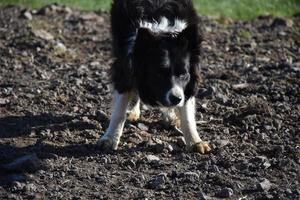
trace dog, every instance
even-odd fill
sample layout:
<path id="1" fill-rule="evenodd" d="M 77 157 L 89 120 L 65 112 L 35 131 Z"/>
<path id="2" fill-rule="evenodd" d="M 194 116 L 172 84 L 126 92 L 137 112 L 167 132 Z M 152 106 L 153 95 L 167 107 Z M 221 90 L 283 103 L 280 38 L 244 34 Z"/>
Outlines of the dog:
<path id="1" fill-rule="evenodd" d="M 202 40 L 199 30 L 199 20 L 191 0 L 113 0 L 111 10 L 111 31 L 113 39 L 113 52 L 116 59 L 112 66 L 112 81 L 114 88 L 114 98 L 110 123 L 106 133 L 98 140 L 97 144 L 101 149 L 108 150 L 116 150 L 120 140 L 127 115 L 130 120 L 137 120 L 140 116 L 140 101 L 152 107 L 159 107 L 169 111 L 164 114 L 171 121 L 176 121 L 176 116 L 174 110 L 178 113 L 183 134 L 188 148 L 200 153 L 206 153 L 211 150 L 208 143 L 201 140 L 197 131 L 195 116 L 195 95 L 197 91 L 199 79 L 199 67 L 200 45 Z M 135 99 L 133 108 L 129 111 L 129 104 Z"/>

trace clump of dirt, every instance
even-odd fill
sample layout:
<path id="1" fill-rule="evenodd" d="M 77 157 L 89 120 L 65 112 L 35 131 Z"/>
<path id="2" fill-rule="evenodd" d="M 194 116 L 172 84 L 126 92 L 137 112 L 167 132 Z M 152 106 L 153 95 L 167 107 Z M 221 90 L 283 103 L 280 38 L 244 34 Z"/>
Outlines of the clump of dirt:
<path id="1" fill-rule="evenodd" d="M 164 126 L 160 120 L 160 112 L 143 108 L 141 121 L 126 123 L 119 150 L 105 154 L 95 147 L 96 140 L 103 134 L 109 123 L 110 107 L 112 98 L 109 76 L 109 68 L 113 60 L 111 53 L 111 38 L 109 28 L 109 15 L 105 12 L 85 12 L 58 5 L 51 5 L 38 10 L 30 10 L 14 6 L 0 7 L 0 199 L 36 198 L 57 199 L 212 199 L 220 198 L 237 199 L 300 199 L 300 150 L 299 145 L 300 81 L 300 23 L 299 15 L 289 18 L 283 18 L 264 16 L 248 21 L 221 21 L 201 16 L 203 30 L 205 37 L 202 47 L 201 67 L 204 83 L 197 96 L 197 120 L 199 133 L 203 139 L 210 141 L 213 148 L 212 154 L 204 155 L 186 152 L 181 133 L 174 128 Z"/>

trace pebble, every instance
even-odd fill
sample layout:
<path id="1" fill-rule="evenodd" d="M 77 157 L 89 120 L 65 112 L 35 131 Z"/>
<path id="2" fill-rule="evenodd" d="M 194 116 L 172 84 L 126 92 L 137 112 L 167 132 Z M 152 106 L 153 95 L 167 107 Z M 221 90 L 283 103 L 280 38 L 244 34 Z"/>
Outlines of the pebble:
<path id="1" fill-rule="evenodd" d="M 67 50 L 67 48 L 63 43 L 59 42 L 57 43 L 56 44 L 53 48 L 56 55 L 60 55 L 65 53 Z"/>
<path id="2" fill-rule="evenodd" d="M 149 129 L 149 127 L 142 123 L 138 123 L 137 127 L 141 130 L 144 131 L 148 131 Z"/>
<path id="3" fill-rule="evenodd" d="M 190 183 L 195 183 L 199 181 L 199 175 L 195 172 L 193 172 L 189 171 L 191 172 L 186 172 L 181 175 L 182 176 L 183 176 L 184 181 Z"/>
<path id="4" fill-rule="evenodd" d="M 0 98 L 0 106 L 2 106 L 7 105 L 10 101 L 9 100 L 4 98 Z"/>
<path id="5" fill-rule="evenodd" d="M 47 41 L 51 41 L 54 40 L 54 36 L 48 32 L 44 30 L 34 30 L 32 31 L 35 36 Z"/>
<path id="6" fill-rule="evenodd" d="M 272 183 L 267 179 L 266 178 L 258 184 L 258 189 L 262 191 L 267 191 L 272 187 Z"/>
<path id="7" fill-rule="evenodd" d="M 25 186 L 25 183 L 17 182 L 19 181 L 14 181 L 11 186 L 11 190 L 15 192 L 23 190 Z"/>
<path id="8" fill-rule="evenodd" d="M 153 190 L 161 189 L 165 188 L 165 186 L 167 179 L 167 175 L 166 173 L 162 173 L 158 175 L 151 178 L 151 180 L 147 182 L 146 187 L 150 189 L 155 189 Z"/>
<path id="9" fill-rule="evenodd" d="M 35 192 L 37 191 L 37 186 L 35 184 L 31 183 L 25 185 L 25 189 L 26 191 Z"/>
<path id="10" fill-rule="evenodd" d="M 250 85 L 247 83 L 239 83 L 241 84 L 236 84 L 232 85 L 232 88 L 236 90 L 244 89 L 249 87 Z"/>
<path id="11" fill-rule="evenodd" d="M 218 192 L 216 196 L 222 198 L 230 198 L 233 194 L 234 193 L 232 189 L 227 187 L 223 188 Z"/>
<path id="12" fill-rule="evenodd" d="M 158 161 L 161 159 L 157 156 L 153 155 L 148 155 L 147 154 L 146 159 L 151 162 L 154 161 Z"/>
<path id="13" fill-rule="evenodd" d="M 51 130 L 49 129 L 45 129 L 47 130 L 42 130 L 38 135 L 44 138 L 48 138 L 51 137 Z"/>
<path id="14" fill-rule="evenodd" d="M 95 13 L 85 13 L 87 14 L 82 14 L 80 17 L 81 20 L 86 21 L 91 21 L 104 22 L 104 21 L 103 17 L 100 16 Z"/>
<path id="15" fill-rule="evenodd" d="M 26 10 L 22 12 L 21 17 L 22 17 L 28 20 L 32 20 L 33 18 L 33 17 L 30 11 Z"/>
<path id="16" fill-rule="evenodd" d="M 226 105 L 228 103 L 229 99 L 226 95 L 220 93 L 219 92 L 216 96 L 217 103 L 224 105 Z"/>
<path id="17" fill-rule="evenodd" d="M 228 140 L 227 140 L 223 139 L 225 140 L 221 139 L 217 141 L 218 144 L 220 148 L 224 147 L 230 144 L 232 143 Z"/>

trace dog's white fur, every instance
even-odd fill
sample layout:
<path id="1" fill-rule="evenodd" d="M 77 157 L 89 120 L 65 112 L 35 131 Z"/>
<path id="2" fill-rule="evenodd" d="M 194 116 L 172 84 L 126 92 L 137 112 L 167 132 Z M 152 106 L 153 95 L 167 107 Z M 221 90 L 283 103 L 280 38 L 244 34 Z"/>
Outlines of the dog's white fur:
<path id="1" fill-rule="evenodd" d="M 120 141 L 120 137 L 121 137 L 124 125 L 126 118 L 126 114 L 130 100 L 132 94 L 126 93 L 121 94 L 115 91 L 114 100 L 114 104 L 111 118 L 109 126 L 105 134 L 101 138 L 97 144 L 105 149 L 112 149 L 116 150 Z M 168 118 L 171 121 L 177 118 L 174 109 L 178 109 L 181 127 L 182 132 L 184 133 L 184 137 L 186 141 L 188 147 L 198 144 L 202 142 L 197 131 L 195 116 L 195 99 L 196 98 L 192 97 L 180 107 L 172 108 L 171 109 L 163 108 L 163 110 L 169 110 L 166 112 L 164 112 L 164 116 Z M 141 115 L 140 114 L 140 100 L 138 99 L 131 112 L 137 116 Z"/>
<path id="2" fill-rule="evenodd" d="M 133 105 L 131 105 L 132 107 L 128 109 L 127 114 L 129 120 L 134 121 L 138 120 L 140 116 L 140 99 L 137 95 L 133 95 L 131 98 L 131 102 L 133 102 Z"/>
<path id="3" fill-rule="evenodd" d="M 184 21 L 185 20 L 175 19 L 174 24 L 171 25 L 169 20 L 165 17 L 162 17 L 159 22 L 154 20 L 152 21 L 140 21 L 139 26 L 139 28 L 145 28 L 149 30 L 154 33 L 169 33 L 175 36 L 186 28 L 188 24 Z M 135 44 L 136 36 L 137 38 L 136 34 L 135 34 L 128 38 L 127 43 L 129 44 L 127 48 L 128 48 L 128 54 L 132 53 Z"/>
<path id="4" fill-rule="evenodd" d="M 181 129 L 184 134 L 184 137 L 186 141 L 187 145 L 187 146 L 191 146 L 195 144 L 199 143 L 202 141 L 197 131 L 197 129 L 195 117 L 195 97 L 191 97 L 185 104 L 184 106 L 180 107 L 178 107 L 180 115 L 180 119 Z"/>
<path id="5" fill-rule="evenodd" d="M 174 95 L 181 98 L 181 100 L 179 104 L 176 106 L 183 106 L 185 97 L 184 98 L 184 93 L 183 88 L 177 85 L 175 85 L 167 92 L 166 97 L 166 101 L 170 104 L 171 104 L 170 99 L 170 95 Z"/>
<path id="6" fill-rule="evenodd" d="M 123 130 L 124 124 L 126 120 L 126 118 L 127 108 L 130 101 L 130 93 L 125 93 L 121 94 L 116 91 L 114 93 L 114 99 L 112 112 L 111 119 L 109 125 L 109 126 L 106 132 L 98 142 L 98 145 L 103 146 L 103 148 L 108 149 L 106 148 L 111 148 L 115 150 L 117 149 Z"/>
<path id="7" fill-rule="evenodd" d="M 171 25 L 170 21 L 165 17 L 162 17 L 159 22 L 154 20 L 150 22 L 148 21 L 141 21 L 139 25 L 140 25 L 140 28 L 146 28 L 155 33 L 170 33 L 177 34 L 183 31 L 187 26 L 187 22 L 183 21 L 185 20 L 175 19 L 174 24 Z"/>

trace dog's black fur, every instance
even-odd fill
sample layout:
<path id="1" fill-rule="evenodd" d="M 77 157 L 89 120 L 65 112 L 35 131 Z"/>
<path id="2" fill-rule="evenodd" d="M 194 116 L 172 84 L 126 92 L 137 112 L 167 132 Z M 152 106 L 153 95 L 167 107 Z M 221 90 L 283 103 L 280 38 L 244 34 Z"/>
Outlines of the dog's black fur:
<path id="1" fill-rule="evenodd" d="M 174 106 L 166 103 L 164 99 L 165 93 L 171 88 L 174 83 L 184 88 L 185 101 L 196 94 L 199 77 L 199 61 L 201 37 L 199 30 L 199 21 L 191 0 L 114 0 L 112 4 L 111 15 L 111 27 L 113 39 L 113 48 L 116 59 L 112 67 L 112 79 L 115 89 L 120 93 L 136 91 L 144 103 L 154 106 L 160 105 L 167 106 Z M 147 29 L 138 27 L 141 21 L 159 21 L 161 17 L 165 17 L 173 24 L 176 18 L 187 22 L 187 27 L 182 32 L 175 36 L 168 33 L 154 33 Z"/>

